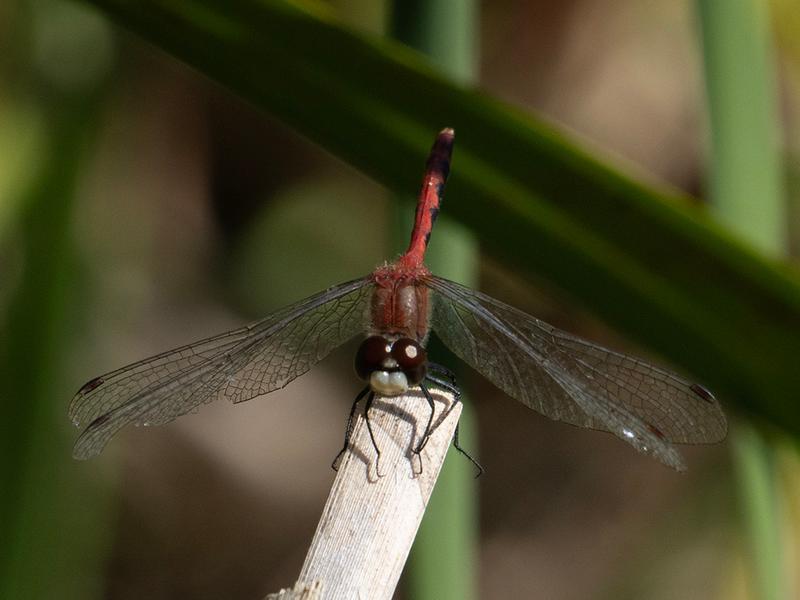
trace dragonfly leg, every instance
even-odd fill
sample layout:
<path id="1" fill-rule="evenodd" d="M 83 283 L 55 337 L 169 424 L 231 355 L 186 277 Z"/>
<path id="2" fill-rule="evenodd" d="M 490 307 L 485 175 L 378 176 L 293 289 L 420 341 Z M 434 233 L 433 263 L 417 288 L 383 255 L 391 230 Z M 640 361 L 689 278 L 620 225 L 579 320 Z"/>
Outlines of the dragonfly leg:
<path id="1" fill-rule="evenodd" d="M 367 394 L 371 387 L 366 386 L 356 397 L 352 405 L 349 415 L 347 423 L 343 447 L 334 459 L 331 465 L 333 470 L 338 471 L 339 466 L 341 459 L 346 452 L 350 444 L 355 422 L 355 415 L 359 401 Z"/>
<path id="2" fill-rule="evenodd" d="M 369 435 L 377 456 L 376 461 L 376 472 L 380 477 L 379 464 L 381 452 L 378 445 L 373 432 L 369 416 L 369 411 L 373 404 L 375 397 L 375 392 L 370 392 L 366 400 L 364 415 Z"/>
<path id="3" fill-rule="evenodd" d="M 433 363 L 429 363 L 428 366 L 430 371 L 443 375 L 448 379 L 446 381 L 436 375 L 427 374 L 426 379 L 432 382 L 443 389 L 454 394 L 454 404 L 461 401 L 461 393 L 455 382 L 455 376 L 452 371 L 440 365 Z M 467 452 L 462 448 L 459 442 L 459 424 L 456 424 L 453 437 L 453 446 L 458 452 L 464 456 L 476 467 L 477 471 L 476 478 L 483 474 L 484 468 Z"/>
<path id="4" fill-rule="evenodd" d="M 455 374 L 453 371 L 446 367 L 437 363 L 431 362 L 429 361 L 427 364 L 427 370 L 433 372 L 445 377 L 454 387 L 457 387 L 457 382 Z"/>
<path id="5" fill-rule="evenodd" d="M 433 383 L 438 387 L 453 394 L 454 398 L 454 403 L 460 403 L 461 391 L 453 381 L 443 379 L 435 375 L 427 374 L 425 379 Z"/>
<path id="6" fill-rule="evenodd" d="M 431 409 L 427 424 L 419 443 L 417 447 L 412 451 L 416 454 L 419 455 L 422 450 L 427 443 L 432 432 L 432 425 L 435 412 L 435 404 L 432 396 L 426 385 L 420 382 L 420 387 Z"/>
<path id="7" fill-rule="evenodd" d="M 460 446 L 459 441 L 459 424 L 457 423 L 454 431 L 453 440 L 453 446 L 458 452 L 464 456 L 477 468 L 477 472 L 475 476 L 476 479 L 482 475 L 484 471 L 482 465 Z"/>

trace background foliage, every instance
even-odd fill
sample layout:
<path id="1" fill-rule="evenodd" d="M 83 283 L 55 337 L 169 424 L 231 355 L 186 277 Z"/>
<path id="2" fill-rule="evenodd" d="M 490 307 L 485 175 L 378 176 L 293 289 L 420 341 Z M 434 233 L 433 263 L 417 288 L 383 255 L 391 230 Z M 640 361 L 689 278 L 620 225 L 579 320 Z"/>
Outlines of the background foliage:
<path id="1" fill-rule="evenodd" d="M 0 96 L 0 261 L 2 462 L 0 539 L 9 540 L 0 567 L 0 597 L 41 597 L 58 588 L 62 597 L 172 595 L 250 597 L 291 582 L 326 489 L 325 450 L 335 448 L 347 398 L 346 351 L 318 375 L 260 406 L 215 407 L 159 432 L 130 433 L 102 461 L 71 465 L 63 411 L 72 389 L 99 371 L 240 322 L 343 278 L 360 275 L 387 257 L 389 212 L 382 190 L 331 157 L 343 160 L 387 188 L 406 195 L 415 191 L 432 134 L 446 124 L 455 127 L 459 141 L 444 211 L 471 229 L 487 257 L 481 277 L 494 294 L 582 334 L 621 344 L 584 314 L 555 307 L 552 298 L 566 299 L 710 385 L 728 406 L 769 431 L 800 432 L 797 402 L 800 288 L 795 268 L 782 259 L 766 258 L 717 222 L 690 193 L 703 191 L 704 78 L 714 102 L 713 60 L 701 69 L 702 47 L 725 32 L 690 4 L 653 2 L 649 14 L 635 3 L 573 2 L 560 9 L 510 0 L 485 7 L 480 21 L 485 45 L 480 89 L 452 81 L 423 56 L 383 36 L 386 5 L 237 0 L 230 3 L 97 0 L 92 5 L 20 0 L 1 9 L 3 90 Z M 573 431 L 492 400 L 492 388 L 476 382 L 481 441 L 494 482 L 482 484 L 481 590 L 575 589 L 574 594 L 658 596 L 644 581 L 659 573 L 678 589 L 730 594 L 742 585 L 722 567 L 739 564 L 722 540 L 738 529 L 723 455 L 704 449 L 682 482 L 600 436 Z M 798 59 L 790 42 L 777 50 L 785 119 L 774 124 L 783 141 L 769 140 L 792 171 Z M 796 459 L 791 451 L 770 466 L 768 503 L 777 504 L 789 545 L 796 544 Z M 675 576 L 692 551 L 719 576 Z M 789 240 L 797 239 L 780 197 L 772 213 Z M 792 40 L 792 20 L 778 18 L 777 40 Z M 560 558 L 553 539 L 586 553 Z M 773 29 L 765 15 L 760 33 L 769 45 Z M 629 556 L 652 557 L 630 573 Z M 729 180 L 714 170 L 716 194 Z M 774 3 L 775 15 L 793 14 L 781 3 Z M 603 523 L 609 535 L 587 539 Z M 638 521 L 615 516 L 618 505 Z M 109 501 L 118 478 L 120 502 Z"/>

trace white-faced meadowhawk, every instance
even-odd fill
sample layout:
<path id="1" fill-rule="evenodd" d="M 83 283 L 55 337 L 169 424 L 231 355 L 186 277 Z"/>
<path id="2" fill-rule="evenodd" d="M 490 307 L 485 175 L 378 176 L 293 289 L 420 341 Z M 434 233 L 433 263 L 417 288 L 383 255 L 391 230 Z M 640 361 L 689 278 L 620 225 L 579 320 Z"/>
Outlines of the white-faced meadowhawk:
<path id="1" fill-rule="evenodd" d="M 448 176 L 454 139 L 452 128 L 438 133 L 427 161 L 409 248 L 397 261 L 380 267 L 365 277 L 336 285 L 280 310 L 253 324 L 166 352 L 90 380 L 76 393 L 68 414 L 77 426 L 86 425 L 74 446 L 73 457 L 84 460 L 100 453 L 115 433 L 127 424 L 156 425 L 167 423 L 221 396 L 237 403 L 281 389 L 350 339 L 365 335 L 355 359 L 356 374 L 367 383 L 352 405 L 344 446 L 337 459 L 346 451 L 358 403 L 366 396 L 365 415 L 369 426 L 369 410 L 376 396 L 392 397 L 418 389 L 431 407 L 430 420 L 414 452 L 418 453 L 429 437 L 435 408 L 429 385 L 460 395 L 451 371 L 428 360 L 425 348 L 431 331 L 457 356 L 510 396 L 547 417 L 573 425 L 610 432 L 645 453 L 678 470 L 686 468 L 674 444 L 718 443 L 727 435 L 726 419 L 716 399 L 707 389 L 665 369 L 578 338 L 487 295 L 433 275 L 424 264 L 424 256 Z"/>

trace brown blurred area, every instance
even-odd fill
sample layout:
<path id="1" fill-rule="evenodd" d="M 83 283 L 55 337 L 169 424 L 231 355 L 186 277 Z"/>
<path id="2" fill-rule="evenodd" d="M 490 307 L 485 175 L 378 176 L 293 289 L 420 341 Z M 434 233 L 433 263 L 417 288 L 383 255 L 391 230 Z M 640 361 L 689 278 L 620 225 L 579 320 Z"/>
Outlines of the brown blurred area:
<path id="1" fill-rule="evenodd" d="M 87 316 L 70 357 L 70 382 L 75 388 L 98 373 L 241 324 L 324 287 L 365 273 L 392 255 L 385 235 L 390 214 L 388 192 L 274 120 L 127 34 L 118 32 L 119 71 L 87 173 L 81 180 L 75 234 L 86 273 Z M 112 529 L 104 598 L 257 598 L 294 582 L 334 475 L 329 466 L 341 443 L 348 408 L 357 389 L 349 346 L 282 391 L 236 406 L 218 402 L 164 427 L 124 430 L 99 458 L 79 466 L 86 476 L 112 489 L 119 508 L 107 525 Z M 478 414 L 480 459 L 488 472 L 480 479 L 480 586 L 482 598 L 733 598 L 740 568 L 728 522 L 735 509 L 726 446 L 683 448 L 691 470 L 680 476 L 607 435 L 552 422 L 520 406 L 474 374 L 466 383 Z M 666 0 L 568 0 L 561 2 L 503 0 L 483 3 L 481 88 L 516 105 L 539 113 L 618 166 L 640 177 L 701 195 L 706 139 L 700 57 L 691 3 Z M 550 289 L 532 289 L 489 260 L 482 267 L 482 290 L 556 325 L 611 346 L 638 352 Z M 367 18 L 351 7 L 344 15 L 360 27 L 380 32 L 383 12 L 365 7 Z"/>

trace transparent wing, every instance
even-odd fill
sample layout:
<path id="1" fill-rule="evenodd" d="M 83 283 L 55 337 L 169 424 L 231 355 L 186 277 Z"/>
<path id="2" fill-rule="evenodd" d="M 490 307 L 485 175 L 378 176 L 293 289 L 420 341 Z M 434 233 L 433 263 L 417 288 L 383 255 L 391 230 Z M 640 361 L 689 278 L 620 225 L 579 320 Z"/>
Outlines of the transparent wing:
<path id="1" fill-rule="evenodd" d="M 651 455 L 679 471 L 685 468 L 680 455 L 670 443 L 713 443 L 726 438 L 727 423 L 719 405 L 707 390 L 668 371 L 623 354 L 606 349 L 561 331 L 537 319 L 486 295 L 432 275 L 427 284 L 433 291 L 432 329 L 452 351 L 509 395 L 550 418 L 579 426 L 611 432 L 641 451 Z"/>
<path id="2" fill-rule="evenodd" d="M 164 424 L 221 396 L 240 402 L 281 388 L 307 371 L 331 351 L 364 330 L 371 288 L 370 279 L 364 278 L 336 286 L 278 311 L 256 323 L 157 355 L 91 380 L 80 389 L 70 404 L 69 416 L 77 426 L 88 424 L 76 442 L 72 453 L 75 458 L 86 459 L 98 454 L 117 431 L 127 424 L 153 425 Z"/>

